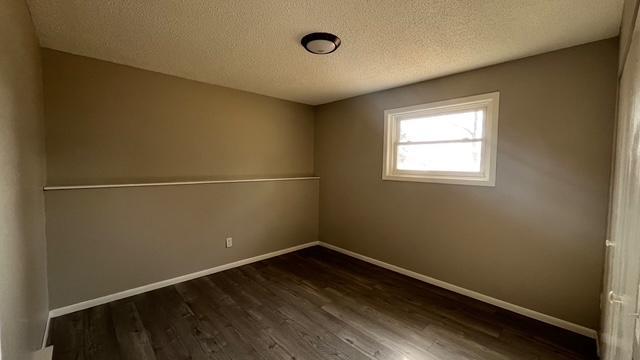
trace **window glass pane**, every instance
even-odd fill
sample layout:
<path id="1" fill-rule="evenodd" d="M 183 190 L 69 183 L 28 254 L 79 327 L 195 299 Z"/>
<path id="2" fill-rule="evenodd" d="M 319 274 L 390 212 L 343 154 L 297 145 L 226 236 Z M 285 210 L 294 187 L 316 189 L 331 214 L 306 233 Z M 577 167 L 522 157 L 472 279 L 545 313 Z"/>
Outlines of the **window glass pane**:
<path id="1" fill-rule="evenodd" d="M 399 142 L 438 141 L 446 140 L 477 139 L 482 138 L 483 134 L 484 110 L 472 110 L 468 111 L 408 119 L 399 121 Z"/>
<path id="2" fill-rule="evenodd" d="M 402 145 L 397 146 L 397 161 L 396 165 L 398 170 L 431 171 L 472 172 L 476 173 L 481 171 L 481 161 L 482 141 L 474 141 L 472 142 Z"/>

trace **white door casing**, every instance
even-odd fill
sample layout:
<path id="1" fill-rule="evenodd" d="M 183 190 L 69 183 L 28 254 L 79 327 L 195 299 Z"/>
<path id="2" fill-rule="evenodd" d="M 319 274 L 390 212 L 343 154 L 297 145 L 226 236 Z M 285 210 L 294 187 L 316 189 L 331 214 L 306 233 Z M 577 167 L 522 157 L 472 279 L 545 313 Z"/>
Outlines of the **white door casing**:
<path id="1" fill-rule="evenodd" d="M 638 298 L 640 282 L 640 30 L 637 25 L 633 32 L 626 61 L 621 73 L 619 88 L 618 119 L 617 123 L 614 174 L 612 180 L 612 197 L 609 230 L 610 241 L 607 247 L 606 274 L 603 307 L 602 356 L 608 360 L 640 360 L 640 332 L 636 332 L 638 327 Z"/>

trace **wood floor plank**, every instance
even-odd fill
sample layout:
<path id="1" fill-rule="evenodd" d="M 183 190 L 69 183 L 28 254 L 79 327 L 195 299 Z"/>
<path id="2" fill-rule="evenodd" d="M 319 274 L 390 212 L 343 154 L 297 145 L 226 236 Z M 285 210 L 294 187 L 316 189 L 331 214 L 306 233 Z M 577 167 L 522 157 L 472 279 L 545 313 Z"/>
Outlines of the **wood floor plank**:
<path id="1" fill-rule="evenodd" d="M 387 327 L 395 329 L 409 328 L 408 332 L 400 334 L 405 338 L 415 337 L 411 331 L 419 333 L 426 327 L 433 327 L 446 323 L 447 327 L 457 331 L 449 333 L 456 335 L 447 342 L 450 350 L 456 349 L 456 357 L 463 358 L 504 358 L 508 358 L 496 351 L 487 351 L 483 346 L 473 346 L 474 342 L 467 342 L 460 339 L 466 333 L 479 332 L 494 337 L 498 337 L 499 329 L 495 326 L 488 332 L 485 327 L 474 324 L 469 326 L 468 322 L 460 322 L 458 313 L 451 309 L 440 307 L 433 303 L 422 307 L 416 306 L 404 298 L 395 299 L 394 292 L 388 292 L 383 289 L 379 289 L 374 296 L 362 297 L 347 287 L 341 286 L 339 291 L 328 287 L 328 292 L 340 297 L 342 301 L 356 308 L 366 316 L 377 319 Z M 435 337 L 427 337 L 440 341 L 431 345 L 441 346 L 443 340 Z M 436 311 L 425 311 L 435 307 Z M 422 338 L 423 334 L 417 336 Z M 466 344 L 471 346 L 460 346 Z"/>
<path id="2" fill-rule="evenodd" d="M 161 307 L 161 303 L 153 293 L 146 293 L 136 296 L 132 299 L 138 310 L 142 323 L 147 330 L 155 353 L 158 360 L 185 360 L 198 357 L 190 354 L 189 349 L 183 344 L 173 323 L 168 319 L 167 314 Z"/>
<path id="3" fill-rule="evenodd" d="M 203 294 L 204 298 L 203 300 L 215 304 L 215 311 L 230 322 L 238 332 L 246 338 L 252 339 L 252 345 L 260 352 L 263 357 L 270 359 L 290 359 L 295 356 L 289 352 L 275 339 L 268 334 L 266 324 L 256 323 L 252 317 L 242 308 L 213 284 L 207 277 L 190 283 L 180 284 L 186 286 L 194 286 Z"/>
<path id="4" fill-rule="evenodd" d="M 199 360 L 204 359 L 227 360 L 233 359 L 222 350 L 225 345 L 224 340 L 219 337 L 217 331 L 205 323 L 201 322 L 199 316 L 191 309 L 178 292 L 175 286 L 154 290 L 155 296 L 169 320 L 174 326 L 177 335 L 189 351 L 193 359 Z"/>
<path id="5" fill-rule="evenodd" d="M 198 287 L 193 286 L 190 282 L 176 285 L 176 288 L 182 297 L 194 313 L 197 314 L 199 322 L 208 327 L 208 331 L 217 335 L 223 352 L 233 359 L 266 359 L 254 346 L 249 336 L 240 332 L 238 328 L 231 321 L 215 308 L 215 304 L 209 303 Z"/>
<path id="6" fill-rule="evenodd" d="M 266 278 L 250 266 L 243 267 L 242 271 L 252 274 L 255 279 L 267 286 L 278 295 L 279 298 L 291 306 L 280 309 L 287 314 L 294 312 L 298 314 L 302 313 L 306 316 L 317 326 L 319 326 L 336 335 L 340 340 L 372 358 L 386 358 L 390 359 L 401 358 L 401 354 L 393 351 L 387 347 L 372 339 L 370 337 L 345 323 L 328 313 L 319 308 L 325 304 L 330 302 L 330 299 L 319 304 L 307 297 L 311 294 L 316 296 L 316 292 L 310 292 L 302 286 L 291 286 L 290 279 L 286 279 L 278 278 L 277 275 L 272 274 Z M 266 276 L 267 267 L 262 267 L 263 272 Z"/>
<path id="7" fill-rule="evenodd" d="M 239 269 L 234 269 L 229 272 L 230 279 L 249 291 L 260 296 L 265 307 L 275 309 L 278 314 L 287 321 L 299 332 L 305 332 L 309 334 L 317 340 L 312 342 L 325 357 L 333 358 L 363 360 L 372 359 L 367 354 L 341 341 L 340 337 L 325 328 L 321 323 L 317 323 L 311 318 L 304 313 L 299 311 L 281 298 L 271 286 L 265 286 L 252 277 L 243 272 Z"/>
<path id="8" fill-rule="evenodd" d="M 225 276 L 212 276 L 211 281 L 223 291 L 227 294 L 249 314 L 254 321 L 265 325 L 264 330 L 283 347 L 296 358 L 301 359 L 311 359 L 316 360 L 327 359 L 309 337 L 308 333 L 295 327 L 283 317 L 278 314 L 276 310 L 261 306 L 261 302 L 257 301 L 253 295 L 250 295 Z"/>
<path id="9" fill-rule="evenodd" d="M 528 355 L 517 350 L 509 346 L 503 346 L 495 339 L 481 332 L 477 333 L 470 332 L 467 328 L 458 325 L 454 322 L 448 321 L 446 317 L 439 316 L 436 310 L 433 314 L 417 312 L 416 309 L 405 309 L 406 303 L 400 302 L 392 303 L 393 307 L 389 307 L 389 304 L 383 302 L 382 307 L 388 310 L 393 309 L 393 315 L 399 319 L 405 319 L 409 322 L 416 321 L 421 321 L 425 324 L 429 324 L 430 331 L 434 326 L 444 328 L 455 332 L 457 337 L 467 337 L 474 336 L 473 340 L 477 340 L 479 344 L 490 344 L 492 348 L 501 350 L 500 353 L 504 354 L 510 359 L 525 359 L 532 358 L 532 355 Z M 272 268 L 267 268 L 266 271 L 272 274 L 279 274 L 293 278 L 297 276 L 290 273 L 286 273 Z M 446 346 L 446 340 L 436 338 L 434 333 L 431 333 L 436 340 L 436 346 Z M 358 300 L 364 305 L 371 305 L 370 300 L 378 298 L 376 297 L 371 297 L 368 299 L 362 299 Z M 299 289 L 303 286 L 289 286 L 288 289 Z M 326 301 L 319 306 L 332 301 L 329 300 L 323 300 Z"/>
<path id="10" fill-rule="evenodd" d="M 440 317 L 445 320 L 448 328 L 458 328 L 469 335 L 477 338 L 479 334 L 483 332 L 494 337 L 505 332 L 533 335 L 540 332 L 547 335 L 542 337 L 547 341 L 546 346 L 542 340 L 537 350 L 545 348 L 549 350 L 543 355 L 549 358 L 558 358 L 559 354 L 564 354 L 562 358 L 573 357 L 572 352 L 578 352 L 580 358 L 593 358 L 595 351 L 595 342 L 582 336 L 539 322 L 509 312 L 486 304 L 471 307 L 475 310 L 484 307 L 494 307 L 489 311 L 481 311 L 474 314 L 469 312 L 467 304 L 471 301 L 480 302 L 453 293 L 446 295 L 439 289 L 438 294 L 445 296 L 439 298 L 451 299 L 451 296 L 458 296 L 464 301 L 454 301 L 448 300 L 444 303 L 420 291 L 422 283 L 414 279 L 403 277 L 410 283 L 399 286 L 394 286 L 386 291 L 380 290 L 375 296 L 362 298 L 361 302 L 389 302 L 394 304 L 393 309 L 405 307 L 414 315 L 407 319 L 417 318 L 416 314 Z M 386 278 L 375 272 L 388 271 L 352 258 L 348 258 L 349 269 L 365 268 L 364 274 L 370 274 L 374 278 Z M 514 357 L 513 350 L 517 347 L 502 347 L 501 343 L 485 337 L 481 342 L 497 348 L 501 347 Z M 522 322 L 505 322 L 501 314 L 507 314 L 519 318 Z M 314 254 L 309 269 L 313 274 L 327 273 L 311 268 L 318 263 L 317 258 Z M 344 256 L 340 254 L 328 260 L 323 257 L 323 261 L 334 264 L 334 260 Z M 396 312 L 394 316 L 402 318 L 402 312 Z M 386 296 L 398 297 L 389 301 Z M 517 358 L 529 356 L 520 353 Z M 341 290 L 348 291 L 349 287 L 345 287 Z M 468 331 L 472 329 L 480 331 Z M 326 250 L 321 248 L 320 252 Z M 394 273 L 392 277 L 398 275 Z"/>
<path id="11" fill-rule="evenodd" d="M 595 359 L 595 344 L 593 340 L 419 281 L 321 247 L 307 249 L 236 268 L 53 319 L 50 339 L 54 347 L 54 360 L 210 360 L 282 360 L 434 360 L 467 359 L 510 360 L 514 359 L 539 360 Z"/>
<path id="12" fill-rule="evenodd" d="M 105 304 L 88 309 L 84 312 L 85 316 L 84 337 L 85 359 L 106 360 L 116 360 L 121 359 L 116 335 L 111 316 L 111 311 L 109 306 Z"/>
<path id="13" fill-rule="evenodd" d="M 51 330 L 51 334 L 52 344 L 55 344 L 54 349 L 54 357 L 62 359 L 82 360 L 85 359 L 84 354 L 84 322 L 86 312 L 76 312 L 53 319 Z"/>
<path id="14" fill-rule="evenodd" d="M 133 302 L 128 300 L 114 302 L 109 305 L 111 310 L 114 327 L 120 350 L 121 357 L 125 360 L 157 360 L 146 330 L 142 324 L 136 308 Z"/>

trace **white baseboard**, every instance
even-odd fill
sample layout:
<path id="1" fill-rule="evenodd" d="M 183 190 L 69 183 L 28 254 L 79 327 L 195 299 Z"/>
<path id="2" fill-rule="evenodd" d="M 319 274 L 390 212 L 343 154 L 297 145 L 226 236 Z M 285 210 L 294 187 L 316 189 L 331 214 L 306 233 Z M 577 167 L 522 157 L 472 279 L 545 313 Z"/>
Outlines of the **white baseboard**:
<path id="1" fill-rule="evenodd" d="M 318 241 L 314 241 L 296 246 L 241 260 L 196 272 L 127 290 L 63 307 L 50 310 L 43 340 L 43 348 L 46 343 L 49 330 L 49 319 L 128 297 L 193 279 L 281 255 L 317 245 L 321 246 L 384 268 L 448 290 L 485 302 L 510 311 L 574 332 L 597 340 L 597 331 L 592 329 L 513 304 L 467 289 L 406 269 L 344 249 L 328 243 Z"/>
<path id="2" fill-rule="evenodd" d="M 313 241 L 307 243 L 272 252 L 222 265 L 196 272 L 165 280 L 104 296 L 63 307 L 50 310 L 49 317 L 52 318 L 100 305 L 153 290 L 183 282 L 244 265 L 274 257 L 306 248 L 313 246 L 318 245 L 319 241 Z"/>
<path id="3" fill-rule="evenodd" d="M 478 300 L 519 314 L 528 317 L 580 334 L 597 340 L 597 331 L 580 325 L 513 304 L 467 289 L 406 269 L 341 248 L 334 245 L 319 241 L 319 245 L 341 253 L 390 270 L 413 278 Z"/>

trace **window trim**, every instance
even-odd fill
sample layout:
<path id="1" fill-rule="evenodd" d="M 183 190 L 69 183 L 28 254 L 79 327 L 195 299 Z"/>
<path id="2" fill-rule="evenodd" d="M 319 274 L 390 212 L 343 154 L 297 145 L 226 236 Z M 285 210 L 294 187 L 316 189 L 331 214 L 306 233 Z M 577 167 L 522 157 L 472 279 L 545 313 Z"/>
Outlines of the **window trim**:
<path id="1" fill-rule="evenodd" d="M 499 105 L 499 91 L 489 93 L 405 107 L 386 110 L 384 114 L 384 135 L 382 180 L 407 181 L 466 185 L 489 186 L 495 186 L 498 127 Z M 416 114 L 429 116 L 473 109 L 486 108 L 484 122 L 482 142 L 481 172 L 477 173 L 444 171 L 423 171 L 397 170 L 395 164 L 397 158 L 396 153 L 396 140 L 399 136 L 399 122 L 404 119 L 415 117 Z M 444 141 L 450 143 L 455 141 Z"/>

